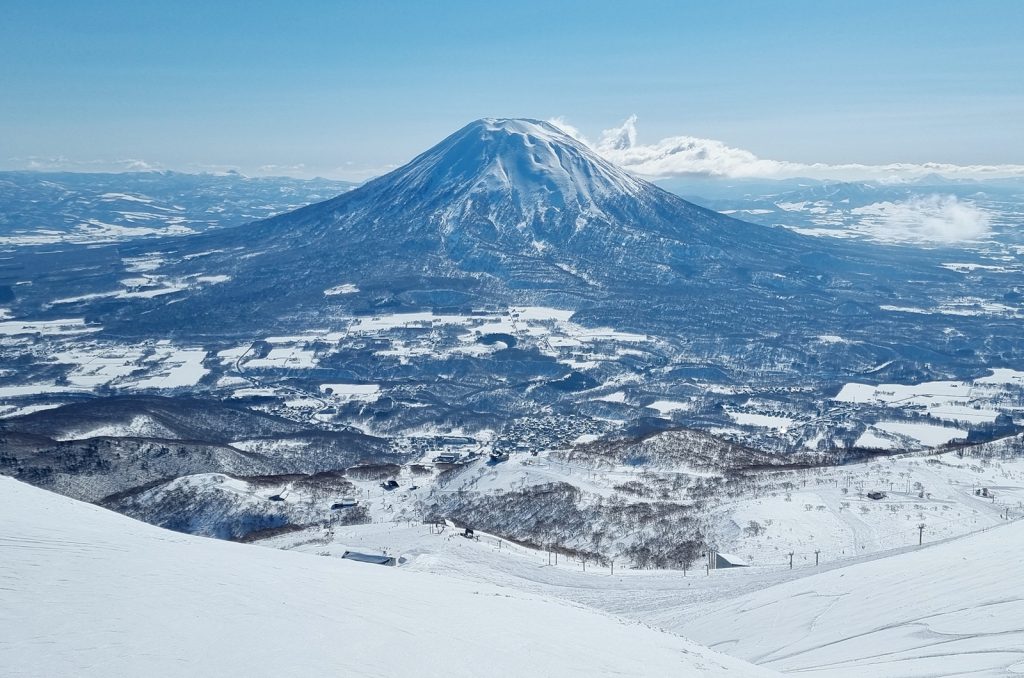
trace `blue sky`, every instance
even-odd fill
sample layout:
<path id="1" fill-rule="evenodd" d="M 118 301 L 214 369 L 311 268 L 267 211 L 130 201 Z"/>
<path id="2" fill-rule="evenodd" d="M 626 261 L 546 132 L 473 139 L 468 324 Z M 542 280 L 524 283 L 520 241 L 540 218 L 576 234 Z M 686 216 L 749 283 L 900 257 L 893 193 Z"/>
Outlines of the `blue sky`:
<path id="1" fill-rule="evenodd" d="M 887 163 L 1022 164 L 1024 151 L 1024 1 L 785 2 L 349 2 L 38 2 L 6 3 L 0 31 L 0 166 L 104 169 L 129 166 L 126 161 L 189 171 L 233 167 L 246 172 L 362 178 L 403 162 L 472 119 L 488 116 L 561 117 L 590 138 L 636 114 L 638 144 L 680 135 L 711 139 L 765 158 L 796 163 Z"/>

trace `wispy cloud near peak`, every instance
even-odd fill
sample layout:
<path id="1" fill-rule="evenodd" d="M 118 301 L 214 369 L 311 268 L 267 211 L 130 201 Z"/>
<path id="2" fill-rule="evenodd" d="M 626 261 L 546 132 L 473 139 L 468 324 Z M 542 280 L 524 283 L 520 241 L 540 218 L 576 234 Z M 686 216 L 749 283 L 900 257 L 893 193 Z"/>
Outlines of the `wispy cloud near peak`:
<path id="1" fill-rule="evenodd" d="M 1024 165 L 959 165 L 948 163 L 895 163 L 876 165 L 853 163 L 838 164 L 818 163 L 804 163 L 761 158 L 751 151 L 730 146 L 719 140 L 687 136 L 671 136 L 646 145 L 637 142 L 637 115 L 631 115 L 622 125 L 604 130 L 597 142 L 591 142 L 575 127 L 562 118 L 554 118 L 549 121 L 580 141 L 586 143 L 607 159 L 636 174 L 653 178 L 689 176 L 740 178 L 770 178 L 775 179 L 799 177 L 840 180 L 909 180 L 932 174 L 939 174 L 951 178 L 983 178 L 1024 176 Z"/>

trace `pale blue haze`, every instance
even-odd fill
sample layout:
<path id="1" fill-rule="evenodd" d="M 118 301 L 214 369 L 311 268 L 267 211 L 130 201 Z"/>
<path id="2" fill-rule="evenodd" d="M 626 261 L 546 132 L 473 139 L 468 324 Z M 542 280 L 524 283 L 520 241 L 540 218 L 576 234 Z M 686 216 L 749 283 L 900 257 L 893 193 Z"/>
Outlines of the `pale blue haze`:
<path id="1" fill-rule="evenodd" d="M 472 119 L 487 116 L 563 117 L 592 137 L 636 112 L 644 142 L 679 133 L 717 139 L 765 157 L 802 162 L 886 162 L 1021 163 L 1024 157 L 1024 3 L 1011 0 L 982 2 L 520 2 L 509 4 L 470 2 L 5 2 L 0 32 L 0 168 L 47 166 L 105 168 L 125 158 L 181 170 L 234 167 L 246 172 L 361 178 L 402 162 Z"/>

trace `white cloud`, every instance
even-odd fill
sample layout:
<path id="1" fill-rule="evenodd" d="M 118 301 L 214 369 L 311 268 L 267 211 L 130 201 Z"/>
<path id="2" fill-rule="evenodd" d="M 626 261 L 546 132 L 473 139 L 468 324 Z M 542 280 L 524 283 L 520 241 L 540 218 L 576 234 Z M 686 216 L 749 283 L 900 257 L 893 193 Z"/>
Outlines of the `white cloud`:
<path id="1" fill-rule="evenodd" d="M 969 202 L 961 202 L 956 196 L 935 194 L 927 196 L 916 196 L 908 200 L 899 202 L 879 202 L 850 210 L 852 214 L 860 218 L 855 229 L 880 240 L 895 242 L 944 243 L 978 240 L 987 236 L 990 230 L 991 214 Z"/>
<path id="2" fill-rule="evenodd" d="M 605 153 L 614 153 L 631 150 L 636 147 L 636 140 L 637 136 L 636 125 L 638 119 L 637 115 L 633 114 L 619 127 L 604 130 L 596 148 Z"/>
<path id="3" fill-rule="evenodd" d="M 881 165 L 851 164 L 803 163 L 761 158 L 750 151 L 729 146 L 718 140 L 686 136 L 673 136 L 648 144 L 637 143 L 637 115 L 632 115 L 620 126 L 604 130 L 596 143 L 589 142 L 578 130 L 562 118 L 548 120 L 576 139 L 587 144 L 607 159 L 635 174 L 652 178 L 680 176 L 700 176 L 742 178 L 770 178 L 775 179 L 801 177 L 840 180 L 873 179 L 883 181 L 907 180 L 938 173 L 950 178 L 974 178 L 1024 176 L 1024 165 L 958 165 L 947 163 L 893 163 Z"/>
<path id="4" fill-rule="evenodd" d="M 45 157 L 37 156 L 29 156 L 22 158 L 14 157 L 6 159 L 5 164 L 24 167 L 24 169 L 38 171 L 81 171 L 98 172 L 151 171 L 161 170 L 162 166 L 142 160 L 129 158 L 117 159 L 103 159 L 81 160 L 70 159 L 64 156 Z"/>
<path id="5" fill-rule="evenodd" d="M 265 164 L 256 168 L 256 174 L 260 176 L 302 176 L 307 174 L 307 166 L 303 163 L 291 164 L 293 165 L 271 164 Z"/>
<path id="6" fill-rule="evenodd" d="M 126 171 L 157 171 L 161 169 L 160 164 L 151 163 L 144 160 L 136 159 L 125 159 L 114 162 L 118 166 L 124 167 Z"/>

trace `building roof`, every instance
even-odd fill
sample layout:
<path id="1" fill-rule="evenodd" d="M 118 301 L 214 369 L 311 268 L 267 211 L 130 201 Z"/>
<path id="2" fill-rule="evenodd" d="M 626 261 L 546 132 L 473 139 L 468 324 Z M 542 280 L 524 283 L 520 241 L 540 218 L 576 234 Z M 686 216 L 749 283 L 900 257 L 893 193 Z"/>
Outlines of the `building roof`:
<path id="1" fill-rule="evenodd" d="M 393 557 L 380 554 L 369 554 L 350 551 L 343 552 L 343 558 L 353 560 L 360 562 L 383 565 L 392 565 L 395 561 Z"/>
<path id="2" fill-rule="evenodd" d="M 716 552 L 716 557 L 734 566 L 740 566 L 745 567 L 750 565 L 746 561 L 736 555 L 720 552 Z"/>

